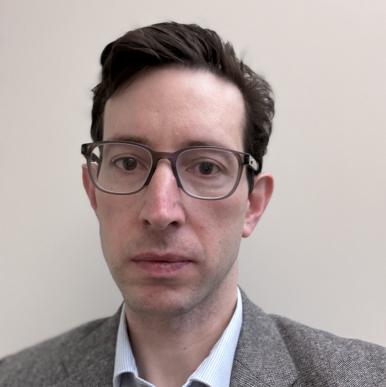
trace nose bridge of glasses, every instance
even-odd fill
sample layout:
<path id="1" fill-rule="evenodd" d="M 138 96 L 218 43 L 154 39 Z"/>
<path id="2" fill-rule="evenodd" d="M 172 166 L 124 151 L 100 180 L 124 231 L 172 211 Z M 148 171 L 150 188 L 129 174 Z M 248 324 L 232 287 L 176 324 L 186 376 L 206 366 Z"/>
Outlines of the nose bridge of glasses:
<path id="1" fill-rule="evenodd" d="M 172 172 L 176 180 L 177 184 L 177 186 L 181 188 L 181 184 L 177 171 L 176 165 L 176 161 L 178 154 L 178 152 L 158 152 L 152 151 L 152 167 L 150 173 L 146 182 L 145 185 L 149 184 L 158 166 L 158 164 L 160 160 L 167 160 L 169 161 Z"/>

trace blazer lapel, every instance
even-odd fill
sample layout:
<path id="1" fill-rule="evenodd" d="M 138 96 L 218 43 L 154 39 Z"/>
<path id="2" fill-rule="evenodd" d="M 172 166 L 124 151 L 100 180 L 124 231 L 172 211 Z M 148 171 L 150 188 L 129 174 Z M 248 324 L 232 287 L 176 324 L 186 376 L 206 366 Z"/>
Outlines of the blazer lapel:
<path id="1" fill-rule="evenodd" d="M 243 323 L 235 355 L 234 363 L 231 376 L 231 387 L 286 387 L 294 385 L 297 378 L 297 374 L 295 366 L 283 340 L 276 326 L 271 318 L 249 300 L 243 291 L 242 293 L 243 305 Z"/>
<path id="2" fill-rule="evenodd" d="M 97 386 L 99 387 L 112 386 L 113 373 L 114 367 L 116 340 L 120 314 L 120 308 L 115 315 L 107 319 L 103 320 L 82 340 L 69 349 L 64 349 L 64 353 L 68 352 L 63 360 L 63 364 L 69 377 L 51 387 L 61 387 L 70 386 L 74 387 L 83 386 Z"/>

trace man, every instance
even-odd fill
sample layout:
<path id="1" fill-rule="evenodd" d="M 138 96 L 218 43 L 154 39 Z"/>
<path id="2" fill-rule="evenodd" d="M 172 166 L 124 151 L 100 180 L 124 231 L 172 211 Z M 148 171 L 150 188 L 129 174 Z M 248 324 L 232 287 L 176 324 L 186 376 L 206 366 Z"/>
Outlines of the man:
<path id="1" fill-rule="evenodd" d="M 94 142 L 81 147 L 87 162 L 83 167 L 84 187 L 99 222 L 102 247 L 109 269 L 123 296 L 124 305 L 112 318 L 95 321 L 3 360 L 0 364 L 0 386 L 7 386 L 241 386 L 386 386 L 386 350 L 375 345 L 341 338 L 306 327 L 281 317 L 267 315 L 252 303 L 237 287 L 237 257 L 241 238 L 251 234 L 268 203 L 273 189 L 272 175 L 260 171 L 271 131 L 274 106 L 269 85 L 236 57 L 231 44 L 222 42 L 215 32 L 192 25 L 163 23 L 129 32 L 106 47 L 101 56 L 102 77 L 94 92 L 91 133 Z"/>

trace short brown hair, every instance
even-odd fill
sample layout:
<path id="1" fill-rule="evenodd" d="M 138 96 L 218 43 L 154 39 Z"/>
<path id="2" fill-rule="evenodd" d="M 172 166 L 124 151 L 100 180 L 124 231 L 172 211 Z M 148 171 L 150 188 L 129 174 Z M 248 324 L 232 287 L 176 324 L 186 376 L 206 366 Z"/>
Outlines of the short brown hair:
<path id="1" fill-rule="evenodd" d="M 94 94 L 92 112 L 91 136 L 94 141 L 103 140 L 103 115 L 106 102 L 119 88 L 143 70 L 156 67 L 171 65 L 177 65 L 193 68 L 203 68 L 234 83 L 240 90 L 244 99 L 246 110 L 246 124 L 244 134 L 244 151 L 252 154 L 262 166 L 262 159 L 265 154 L 272 128 L 272 121 L 274 114 L 274 102 L 270 85 L 237 57 L 231 44 L 223 41 L 215 31 L 203 28 L 195 24 L 182 24 L 174 22 L 165 22 L 133 30 L 128 32 L 105 47 L 101 55 L 101 62 L 102 70 L 100 83 L 93 89 Z"/>

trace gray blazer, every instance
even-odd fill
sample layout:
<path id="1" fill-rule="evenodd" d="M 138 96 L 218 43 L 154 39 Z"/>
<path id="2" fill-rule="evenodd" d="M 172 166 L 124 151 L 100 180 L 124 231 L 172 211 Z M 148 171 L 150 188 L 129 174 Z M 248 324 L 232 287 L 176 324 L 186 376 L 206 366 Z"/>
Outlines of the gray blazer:
<path id="1" fill-rule="evenodd" d="M 356 340 L 339 338 L 331 334 L 304 326 L 285 318 L 266 314 L 256 306 L 243 293 L 243 324 L 235 355 L 231 378 L 231 387 L 298 387 L 302 386 L 319 387 L 377 387 L 386 386 L 386 348 Z M 0 365 L 0 386 L 21 387 L 43 387 L 112 386 L 116 338 L 119 316 L 119 310 L 114 316 L 88 323 L 69 332 L 1 360 Z"/>

